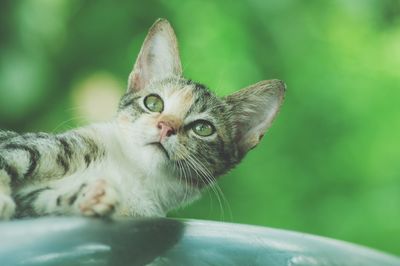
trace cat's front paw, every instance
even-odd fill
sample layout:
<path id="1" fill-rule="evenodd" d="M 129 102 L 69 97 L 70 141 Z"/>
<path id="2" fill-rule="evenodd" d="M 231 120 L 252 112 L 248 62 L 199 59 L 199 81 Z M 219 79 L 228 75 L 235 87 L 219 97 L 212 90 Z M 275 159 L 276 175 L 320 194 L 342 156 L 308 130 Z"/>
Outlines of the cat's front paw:
<path id="1" fill-rule="evenodd" d="M 0 220 L 8 220 L 14 215 L 15 211 L 15 204 L 12 198 L 8 195 L 4 194 L 0 194 Z"/>
<path id="2" fill-rule="evenodd" d="M 99 179 L 92 183 L 87 185 L 82 192 L 81 196 L 79 200 L 78 205 L 80 213 L 86 216 L 108 216 L 112 214 L 115 210 L 119 202 L 118 198 L 118 194 L 112 185 L 103 179 Z"/>

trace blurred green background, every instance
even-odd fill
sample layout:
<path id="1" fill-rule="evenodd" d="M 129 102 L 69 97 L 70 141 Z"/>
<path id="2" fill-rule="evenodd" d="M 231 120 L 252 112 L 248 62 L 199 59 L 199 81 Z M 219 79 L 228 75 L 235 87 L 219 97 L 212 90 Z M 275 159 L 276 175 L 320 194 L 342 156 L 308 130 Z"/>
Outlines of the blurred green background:
<path id="1" fill-rule="evenodd" d="M 206 84 L 221 96 L 263 79 L 280 78 L 288 84 L 286 101 L 277 120 L 259 147 L 250 153 L 239 167 L 221 179 L 219 183 L 226 199 L 219 202 L 212 190 L 190 207 L 174 212 L 171 216 L 196 218 L 262 225 L 306 232 L 351 241 L 400 255 L 400 15 L 400 0 L 368 0 L 298 1 L 294 0 L 208 1 L 128 1 L 28 0 L 24 1 L 2 0 L 0 5 L 0 128 L 20 131 L 43 131 L 58 132 L 89 122 L 110 118 L 119 98 L 125 89 L 127 78 L 148 28 L 159 17 L 165 17 L 173 24 L 178 36 L 185 75 Z"/>

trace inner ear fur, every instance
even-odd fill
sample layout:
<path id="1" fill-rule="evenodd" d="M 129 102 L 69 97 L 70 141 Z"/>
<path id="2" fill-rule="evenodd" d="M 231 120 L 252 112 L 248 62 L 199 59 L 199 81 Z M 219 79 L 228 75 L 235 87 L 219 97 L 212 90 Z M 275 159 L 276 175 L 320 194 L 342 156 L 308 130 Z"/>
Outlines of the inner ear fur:
<path id="1" fill-rule="evenodd" d="M 178 47 L 177 39 L 171 24 L 165 19 L 158 19 L 151 27 L 144 41 L 135 64 L 128 80 L 128 91 L 134 92 L 143 89 L 153 81 L 160 80 L 170 77 L 182 75 L 182 70 Z"/>
<path id="2" fill-rule="evenodd" d="M 243 156 L 251 149 L 255 147 L 260 141 L 272 123 L 278 112 L 283 101 L 286 87 L 285 83 L 282 81 L 274 79 L 275 80 L 265 80 L 249 86 L 233 94 L 226 97 L 226 102 L 231 106 L 235 121 L 234 136 L 239 149 L 239 153 Z"/>

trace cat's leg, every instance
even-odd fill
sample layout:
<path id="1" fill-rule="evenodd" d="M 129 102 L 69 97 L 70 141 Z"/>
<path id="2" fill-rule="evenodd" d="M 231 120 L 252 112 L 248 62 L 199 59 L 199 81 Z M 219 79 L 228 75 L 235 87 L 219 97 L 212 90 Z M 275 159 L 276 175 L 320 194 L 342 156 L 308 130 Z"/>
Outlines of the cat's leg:
<path id="1" fill-rule="evenodd" d="M 73 215 L 96 216 L 111 216 L 119 205 L 119 194 L 113 185 L 106 180 L 100 178 L 88 181 L 71 183 L 66 185 L 65 181 L 43 187 L 33 187 L 22 190 L 17 193 L 16 198 L 18 207 L 17 216 L 20 217 L 28 216 L 55 215 Z"/>
<path id="2" fill-rule="evenodd" d="M 11 196 L 11 190 L 10 181 L 12 174 L 13 169 L 8 169 L 6 164 L 0 154 L 0 220 L 5 220 L 10 219 L 13 215 L 15 211 L 15 204 Z"/>
<path id="3" fill-rule="evenodd" d="M 8 177 L 5 175 L 1 173 L 2 170 L 0 170 L 0 216 L 0 220 L 7 220 L 9 219 L 14 215 L 15 211 L 15 205 L 14 201 L 11 196 L 11 189 L 7 181 Z"/>
<path id="4" fill-rule="evenodd" d="M 61 178 L 77 171 L 85 169 L 95 162 L 100 160 L 104 155 L 104 150 L 101 144 L 96 138 L 96 132 L 90 129 L 82 129 L 57 135 L 43 133 L 31 133 L 20 135 L 16 133 L 0 131 L 0 220 L 12 217 L 15 208 L 15 204 L 10 196 L 13 188 L 24 186 L 27 181 L 38 183 Z"/>

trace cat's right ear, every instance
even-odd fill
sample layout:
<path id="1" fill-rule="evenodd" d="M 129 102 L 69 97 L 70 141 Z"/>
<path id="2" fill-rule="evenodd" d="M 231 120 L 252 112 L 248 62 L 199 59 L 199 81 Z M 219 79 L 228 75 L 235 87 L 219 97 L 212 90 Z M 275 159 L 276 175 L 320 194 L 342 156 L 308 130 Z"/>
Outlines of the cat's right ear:
<path id="1" fill-rule="evenodd" d="M 237 145 L 240 156 L 243 157 L 247 152 L 258 144 L 265 133 L 271 125 L 278 112 L 283 100 L 286 87 L 285 83 L 279 80 L 265 80 L 257 83 L 226 97 L 226 101 L 232 108 L 232 114 L 235 120 L 235 124 L 233 129 L 235 137 L 235 142 Z"/>
<path id="2" fill-rule="evenodd" d="M 176 36 L 172 27 L 168 21 L 164 19 L 158 19 L 150 29 L 146 37 L 128 81 L 128 91 L 133 92 L 138 91 L 144 88 L 153 81 L 160 80 L 170 77 L 178 76 L 179 78 L 182 74 L 182 69 L 179 54 Z"/>

